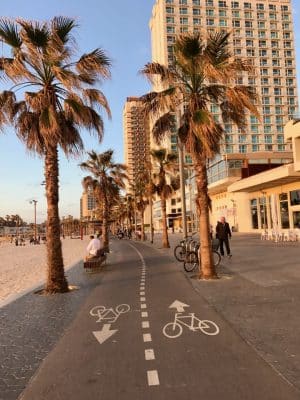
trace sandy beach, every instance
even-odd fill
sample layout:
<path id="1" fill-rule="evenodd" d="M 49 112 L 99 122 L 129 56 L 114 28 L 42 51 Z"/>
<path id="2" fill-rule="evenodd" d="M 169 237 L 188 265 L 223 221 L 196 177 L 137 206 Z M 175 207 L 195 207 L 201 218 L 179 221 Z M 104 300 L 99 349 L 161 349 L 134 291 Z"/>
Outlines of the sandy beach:
<path id="1" fill-rule="evenodd" d="M 46 247 L 44 244 L 36 245 L 29 245 L 28 240 L 25 246 L 17 246 L 7 242 L 1 243 L 0 250 L 0 306 L 12 299 L 17 295 L 35 286 L 45 282 L 47 270 L 46 261 Z M 86 236 L 83 240 L 66 238 L 62 240 L 64 264 L 67 271 L 70 268 L 84 257 L 87 244 L 89 239 Z"/>

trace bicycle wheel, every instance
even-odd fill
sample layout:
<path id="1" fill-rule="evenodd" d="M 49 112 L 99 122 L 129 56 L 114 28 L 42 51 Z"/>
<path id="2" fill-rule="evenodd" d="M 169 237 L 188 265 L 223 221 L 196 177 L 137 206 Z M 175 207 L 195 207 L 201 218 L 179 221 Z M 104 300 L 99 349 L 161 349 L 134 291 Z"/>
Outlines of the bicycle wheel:
<path id="1" fill-rule="evenodd" d="M 116 307 L 116 312 L 120 314 L 128 312 L 130 310 L 130 306 L 127 304 L 121 304 Z"/>
<path id="2" fill-rule="evenodd" d="M 216 268 L 220 263 L 221 259 L 221 255 L 217 251 L 213 250 L 212 252 L 213 260 L 213 264 Z"/>
<path id="3" fill-rule="evenodd" d="M 164 335 L 169 338 L 174 338 L 179 337 L 182 333 L 182 326 L 179 324 L 175 322 L 170 322 L 164 326 L 163 331 Z"/>
<path id="4" fill-rule="evenodd" d="M 201 320 L 200 319 L 198 327 L 202 332 L 203 333 L 207 335 L 217 335 L 219 332 L 220 331 L 218 325 L 212 321 L 208 320 Z"/>
<path id="5" fill-rule="evenodd" d="M 186 251 L 186 249 L 181 245 L 177 245 L 174 249 L 174 255 L 176 259 L 180 262 L 183 262 L 185 257 Z"/>
<path id="6" fill-rule="evenodd" d="M 183 265 L 186 272 L 190 272 L 194 270 L 198 264 L 198 257 L 196 252 L 192 251 L 186 254 Z"/>
<path id="7" fill-rule="evenodd" d="M 93 307 L 90 311 L 90 315 L 92 316 L 95 316 L 100 317 L 102 313 L 106 310 L 105 306 L 97 306 Z"/>

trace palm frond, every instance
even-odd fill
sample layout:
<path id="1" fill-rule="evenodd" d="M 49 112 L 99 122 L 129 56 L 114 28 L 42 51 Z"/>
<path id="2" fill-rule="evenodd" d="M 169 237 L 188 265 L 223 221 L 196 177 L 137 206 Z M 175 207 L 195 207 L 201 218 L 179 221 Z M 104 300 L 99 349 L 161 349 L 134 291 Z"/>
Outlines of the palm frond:
<path id="1" fill-rule="evenodd" d="M 21 48 L 22 42 L 19 32 L 17 24 L 13 21 L 6 18 L 1 18 L 0 21 L 0 38 L 7 44 L 13 48 L 13 49 L 18 50 Z"/>
<path id="2" fill-rule="evenodd" d="M 157 144 L 160 144 L 162 140 L 167 134 L 175 131 L 176 129 L 176 121 L 174 113 L 168 112 L 156 120 L 156 121 L 152 129 L 152 134 L 154 139 Z"/>
<path id="3" fill-rule="evenodd" d="M 75 28 L 78 26 L 73 18 L 71 18 L 63 16 L 57 16 L 52 19 L 51 24 L 52 32 L 59 37 L 59 38 L 63 44 L 66 44 L 70 39 L 70 34 L 73 30 Z"/>
<path id="4" fill-rule="evenodd" d="M 44 49 L 46 48 L 50 37 L 50 34 L 47 23 L 42 23 L 35 21 L 28 21 L 21 19 L 17 19 L 18 24 L 23 28 L 20 31 L 20 36 L 23 42 L 28 46 L 33 46 Z"/>
<path id="5" fill-rule="evenodd" d="M 98 72 L 102 78 L 110 78 L 110 73 L 111 61 L 103 49 L 98 48 L 91 52 L 83 55 L 76 64 L 76 68 L 79 73 L 83 74 L 93 72 Z"/>

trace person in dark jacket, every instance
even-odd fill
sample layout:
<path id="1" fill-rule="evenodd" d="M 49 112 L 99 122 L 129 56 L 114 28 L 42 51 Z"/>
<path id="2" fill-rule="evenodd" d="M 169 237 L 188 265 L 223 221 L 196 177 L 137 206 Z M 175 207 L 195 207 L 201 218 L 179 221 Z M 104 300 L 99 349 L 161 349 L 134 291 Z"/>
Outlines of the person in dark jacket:
<path id="1" fill-rule="evenodd" d="M 231 231 L 228 223 L 226 222 L 225 217 L 221 217 L 217 224 L 216 229 L 216 238 L 218 238 L 220 242 L 220 251 L 222 256 L 224 256 L 224 249 L 223 244 L 225 244 L 227 255 L 230 259 L 232 257 L 230 249 L 229 240 L 230 237 L 231 239 Z"/>

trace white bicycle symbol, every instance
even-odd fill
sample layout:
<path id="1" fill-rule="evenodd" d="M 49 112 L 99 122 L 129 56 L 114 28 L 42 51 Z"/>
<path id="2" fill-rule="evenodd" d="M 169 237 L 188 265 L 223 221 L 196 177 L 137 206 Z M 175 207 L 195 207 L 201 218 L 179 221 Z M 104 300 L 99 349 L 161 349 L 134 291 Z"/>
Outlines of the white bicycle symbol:
<path id="1" fill-rule="evenodd" d="M 104 306 L 97 306 L 93 307 L 90 311 L 90 315 L 98 317 L 98 320 L 95 322 L 107 321 L 110 323 L 114 323 L 119 317 L 120 315 L 129 311 L 131 307 L 127 304 L 119 304 L 115 309 L 111 308 L 107 308 Z"/>
<path id="2" fill-rule="evenodd" d="M 169 338 L 176 338 L 181 335 L 183 330 L 183 326 L 187 327 L 192 331 L 196 331 L 200 330 L 203 333 L 207 335 L 217 335 L 220 330 L 217 324 L 212 321 L 208 320 L 201 320 L 196 317 L 194 313 L 191 313 L 187 315 L 182 315 L 182 313 L 176 313 L 174 321 L 169 323 L 164 326 L 163 331 L 164 335 Z M 189 323 L 185 322 L 188 321 Z"/>

